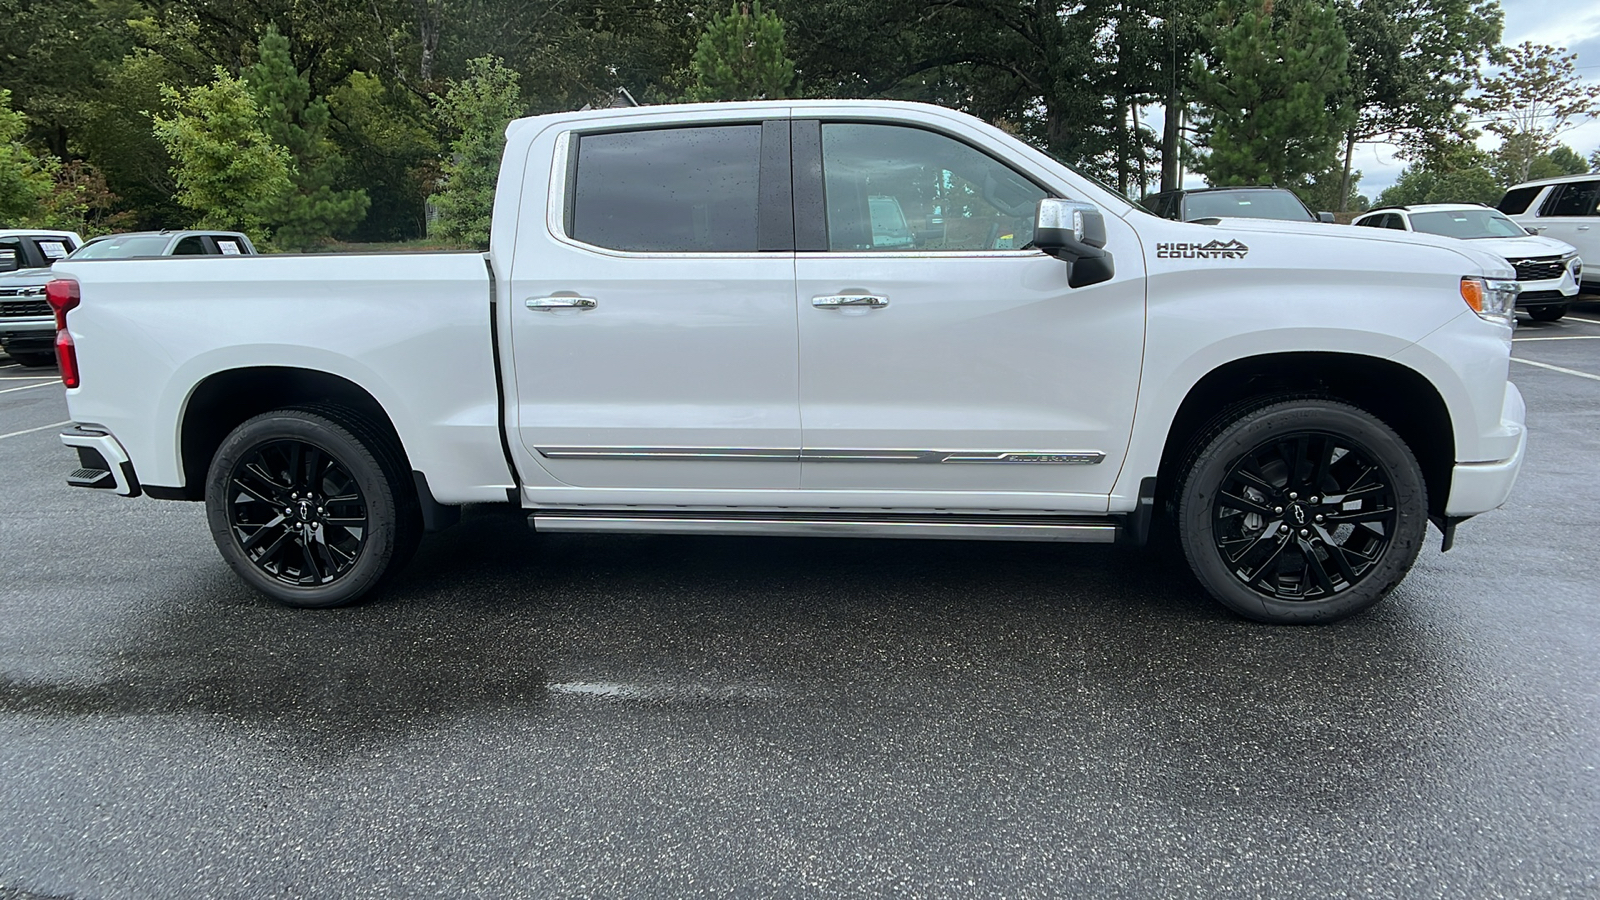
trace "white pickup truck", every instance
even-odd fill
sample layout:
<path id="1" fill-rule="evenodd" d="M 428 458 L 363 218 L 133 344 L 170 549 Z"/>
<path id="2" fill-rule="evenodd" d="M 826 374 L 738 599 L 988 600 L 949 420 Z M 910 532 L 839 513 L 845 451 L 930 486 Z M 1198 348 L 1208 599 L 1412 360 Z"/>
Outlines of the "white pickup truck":
<path id="1" fill-rule="evenodd" d="M 1415 562 L 1431 518 L 1449 541 L 1457 522 L 1503 504 L 1524 458 L 1524 404 L 1507 378 L 1516 276 L 1503 260 L 1444 237 L 1240 219 L 1197 225 L 1158 218 L 997 129 L 951 110 L 907 103 L 822 101 L 611 108 L 513 122 L 499 176 L 491 251 L 485 254 L 300 256 L 63 262 L 49 290 L 73 426 L 62 439 L 80 453 L 72 484 L 206 504 L 215 543 L 244 580 L 283 603 L 330 607 L 363 596 L 401 566 L 426 530 L 449 526 L 465 503 L 516 503 L 536 530 L 1144 542 L 1154 515 L 1168 516 L 1197 578 L 1219 601 L 1248 618 L 1285 623 L 1333 621 L 1379 601 Z"/>

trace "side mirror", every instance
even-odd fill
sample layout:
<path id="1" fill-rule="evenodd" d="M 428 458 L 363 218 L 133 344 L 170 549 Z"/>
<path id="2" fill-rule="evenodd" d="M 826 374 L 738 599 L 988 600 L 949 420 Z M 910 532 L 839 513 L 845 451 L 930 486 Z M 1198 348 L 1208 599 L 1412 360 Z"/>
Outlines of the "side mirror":
<path id="1" fill-rule="evenodd" d="M 1113 258 L 1105 249 L 1106 231 L 1102 212 L 1094 204 L 1049 198 L 1038 201 L 1032 246 L 1070 264 L 1069 286 L 1077 288 L 1110 280 L 1114 273 Z"/>
<path id="2" fill-rule="evenodd" d="M 1335 214 L 1327 211 L 1323 211 L 1316 214 L 1319 222 L 1332 224 L 1336 222 Z"/>
<path id="3" fill-rule="evenodd" d="M 1524 231 L 1528 234 L 1537 236 L 1540 232 L 1532 227 L 1528 227 L 1524 226 Z"/>

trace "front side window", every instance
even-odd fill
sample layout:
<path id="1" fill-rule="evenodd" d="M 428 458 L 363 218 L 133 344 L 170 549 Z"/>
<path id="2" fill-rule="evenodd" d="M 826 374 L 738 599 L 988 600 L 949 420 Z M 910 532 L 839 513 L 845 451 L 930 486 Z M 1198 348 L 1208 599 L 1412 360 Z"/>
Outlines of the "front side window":
<path id="1" fill-rule="evenodd" d="M 1547 201 L 1541 213 L 1545 216 L 1584 217 L 1597 215 L 1597 206 L 1600 206 L 1600 181 L 1585 181 L 1560 185 L 1550 200 Z"/>
<path id="2" fill-rule="evenodd" d="M 198 236 L 191 236 L 180 240 L 173 250 L 171 255 L 205 255 L 207 251 L 203 239 Z"/>
<path id="3" fill-rule="evenodd" d="M 823 123 L 822 154 L 829 250 L 836 252 L 877 251 L 977 251 L 1022 249 L 1031 242 L 1038 201 L 1050 195 L 1023 176 L 983 153 L 950 137 L 911 127 L 862 123 Z"/>
<path id="4" fill-rule="evenodd" d="M 584 135 L 577 139 L 577 162 L 567 227 L 570 236 L 584 243 L 617 250 L 645 252 L 755 252 L 758 248 L 758 201 L 762 127 L 758 124 L 680 128 Z"/>
<path id="5" fill-rule="evenodd" d="M 0 241 L 0 272 L 7 272 L 14 271 L 26 265 L 20 240 L 16 239 L 8 239 Z"/>

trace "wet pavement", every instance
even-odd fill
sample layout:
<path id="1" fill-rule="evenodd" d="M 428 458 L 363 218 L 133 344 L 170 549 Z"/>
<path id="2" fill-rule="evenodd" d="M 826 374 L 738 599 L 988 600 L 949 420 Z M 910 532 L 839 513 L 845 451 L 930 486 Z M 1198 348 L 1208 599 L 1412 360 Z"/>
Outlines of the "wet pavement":
<path id="1" fill-rule="evenodd" d="M 278 608 L 244 588 L 213 550 L 199 505 L 125 500 L 63 486 L 72 459 L 54 437 L 66 410 L 58 387 L 0 361 L 0 897 L 789 896 L 1600 897 L 1600 596 L 1595 558 L 1600 535 L 1600 304 L 1557 323 L 1520 328 L 1513 376 L 1527 396 L 1534 440 L 1510 505 L 1463 526 L 1449 555 L 1431 545 L 1408 580 L 1371 613 L 1334 627 L 1277 628 L 1240 621 L 1206 599 L 1174 554 L 1041 544 L 531 535 L 518 517 L 484 509 L 426 543 L 405 577 L 383 597 L 355 608 L 313 613 Z"/>

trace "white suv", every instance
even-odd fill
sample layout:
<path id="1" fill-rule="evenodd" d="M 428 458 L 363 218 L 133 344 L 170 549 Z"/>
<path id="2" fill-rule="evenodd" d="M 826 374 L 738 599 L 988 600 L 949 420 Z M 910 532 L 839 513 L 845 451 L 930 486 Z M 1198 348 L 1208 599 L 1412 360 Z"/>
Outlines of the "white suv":
<path id="1" fill-rule="evenodd" d="M 1528 229 L 1496 210 L 1475 204 L 1421 204 L 1374 209 L 1352 221 L 1357 226 L 1420 232 L 1472 241 L 1475 246 L 1505 258 L 1516 270 L 1520 291 L 1516 305 L 1536 321 L 1555 321 L 1564 315 L 1572 298 L 1578 294 L 1583 267 L 1578 251 L 1571 244 L 1549 237 L 1530 234 Z"/>
<path id="2" fill-rule="evenodd" d="M 1517 185 L 1508 190 L 1496 206 L 1500 211 L 1536 234 L 1566 242 L 1576 248 L 1581 256 L 1600 261 L 1600 173 L 1595 173 L 1540 180 Z M 1585 274 L 1581 286 L 1585 292 L 1600 293 L 1600 269 Z"/>

